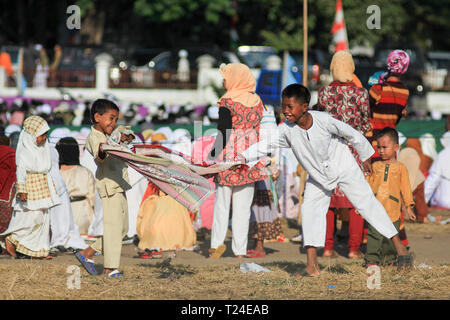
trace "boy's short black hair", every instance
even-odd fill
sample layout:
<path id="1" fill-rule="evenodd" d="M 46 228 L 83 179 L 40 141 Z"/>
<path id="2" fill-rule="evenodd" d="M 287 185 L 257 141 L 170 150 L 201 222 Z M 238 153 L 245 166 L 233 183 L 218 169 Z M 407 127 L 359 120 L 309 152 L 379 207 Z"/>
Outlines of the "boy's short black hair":
<path id="1" fill-rule="evenodd" d="M 377 134 L 376 138 L 378 139 L 386 135 L 390 137 L 392 141 L 396 144 L 399 144 L 399 136 L 397 130 L 391 127 L 385 127 Z"/>
<path id="2" fill-rule="evenodd" d="M 299 102 L 307 103 L 309 104 L 311 97 L 311 95 L 308 89 L 304 86 L 296 83 L 294 84 L 289 85 L 282 90 L 282 98 L 285 97 L 290 98 L 294 98 Z"/>
<path id="3" fill-rule="evenodd" d="M 95 124 L 95 120 L 94 116 L 97 112 L 101 115 L 102 115 L 112 109 L 118 111 L 120 111 L 117 105 L 113 102 L 109 100 L 105 99 L 98 99 L 93 102 L 93 103 L 90 110 L 90 118 L 92 123 Z"/>

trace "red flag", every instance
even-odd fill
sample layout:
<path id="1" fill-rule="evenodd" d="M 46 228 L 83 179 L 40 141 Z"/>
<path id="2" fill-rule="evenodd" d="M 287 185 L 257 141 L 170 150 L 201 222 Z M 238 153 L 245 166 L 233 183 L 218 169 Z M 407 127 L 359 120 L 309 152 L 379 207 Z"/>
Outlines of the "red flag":
<path id="1" fill-rule="evenodd" d="M 333 35 L 333 40 L 332 42 L 335 47 L 334 52 L 342 50 L 348 50 L 348 42 L 343 10 L 342 0 L 336 0 L 336 9 L 335 20 L 333 24 L 331 32 Z"/>

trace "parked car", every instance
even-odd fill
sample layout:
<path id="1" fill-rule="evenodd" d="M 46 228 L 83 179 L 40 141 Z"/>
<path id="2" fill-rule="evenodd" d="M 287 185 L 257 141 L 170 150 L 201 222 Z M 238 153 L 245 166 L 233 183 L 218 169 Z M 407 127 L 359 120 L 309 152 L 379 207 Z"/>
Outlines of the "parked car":
<path id="1" fill-rule="evenodd" d="M 314 90 L 323 85 L 327 85 L 329 81 L 329 72 L 330 56 L 325 52 L 318 49 L 309 49 L 308 52 L 308 87 Z M 297 52 L 290 52 L 290 54 L 296 62 L 296 65 L 292 71 L 302 73 L 303 67 L 303 51 L 299 51 Z"/>
<path id="2" fill-rule="evenodd" d="M 428 52 L 428 59 L 426 71 L 426 82 L 429 87 L 433 90 L 450 90 L 450 52 Z"/>
<path id="3" fill-rule="evenodd" d="M 267 58 L 273 55 L 277 55 L 277 51 L 275 48 L 268 46 L 238 46 L 238 55 L 241 60 L 245 64 L 250 68 L 256 68 L 260 69 L 265 67 Z"/>
<path id="4" fill-rule="evenodd" d="M 145 86 L 174 85 L 178 85 L 177 75 L 178 63 L 180 59 L 179 54 L 180 50 L 185 50 L 187 54 L 187 58 L 189 65 L 190 77 L 185 83 L 184 87 L 195 87 L 197 82 L 196 77 L 198 69 L 198 58 L 203 55 L 210 55 L 213 59 L 213 67 L 217 68 L 223 63 L 235 63 L 240 61 L 236 54 L 212 48 L 193 47 L 191 48 L 181 48 L 162 51 L 155 55 L 148 55 L 146 59 L 143 54 L 140 61 L 136 61 L 140 65 L 134 65 L 130 67 L 132 81 L 136 83 L 140 83 Z"/>
<path id="5" fill-rule="evenodd" d="M 66 46 L 62 48 L 62 56 L 57 69 L 57 74 L 50 77 L 52 82 L 55 81 L 56 86 L 68 87 L 72 86 L 81 87 L 90 87 L 95 85 L 96 56 L 106 51 L 103 47 L 93 46 Z"/>
<path id="6" fill-rule="evenodd" d="M 217 49 L 201 48 L 181 48 L 173 50 L 164 51 L 157 55 L 152 58 L 148 63 L 148 68 L 155 70 L 170 70 L 174 71 L 177 70 L 179 58 L 179 50 L 187 50 L 187 58 L 189 62 L 190 70 L 198 70 L 198 58 L 203 55 L 209 55 L 214 58 L 213 67 L 219 67 L 222 63 L 226 63 L 239 62 L 239 58 L 231 52 L 225 52 Z"/>

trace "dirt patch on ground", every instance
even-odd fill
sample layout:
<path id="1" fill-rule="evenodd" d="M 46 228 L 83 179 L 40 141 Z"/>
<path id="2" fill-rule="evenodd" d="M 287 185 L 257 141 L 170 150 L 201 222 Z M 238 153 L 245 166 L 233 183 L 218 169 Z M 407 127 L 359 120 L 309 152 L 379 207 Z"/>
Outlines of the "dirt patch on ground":
<path id="1" fill-rule="evenodd" d="M 336 250 L 342 255 L 336 259 L 319 258 L 322 275 L 318 278 L 301 276 L 304 272 L 306 257 L 298 243 L 267 243 L 267 257 L 256 259 L 236 259 L 230 249 L 230 237 L 226 243 L 228 247 L 223 258 L 215 260 L 207 259 L 208 239 L 199 242 L 199 251 L 164 252 L 162 259 L 145 260 L 137 258 L 136 245 L 124 245 L 122 259 L 124 279 L 109 279 L 103 276 L 89 276 L 72 254 L 63 254 L 49 261 L 24 260 L 11 259 L 7 256 L 1 256 L 0 261 L 0 299 L 91 300 L 119 299 L 172 300 L 215 300 L 219 299 L 248 300 L 349 299 L 450 299 L 450 251 L 448 247 L 450 240 L 450 225 L 426 224 L 415 224 L 407 222 L 406 227 L 411 249 L 415 256 L 415 267 L 408 271 L 399 273 L 394 267 L 381 267 L 381 289 L 372 291 L 367 285 L 368 274 L 366 268 L 362 267 L 362 260 L 358 261 L 349 260 L 345 255 L 345 241 L 338 242 Z M 268 273 L 243 273 L 240 269 L 241 263 L 256 263 L 270 270 Z M 298 227 L 291 221 L 283 220 L 283 229 L 290 238 L 298 233 Z M 103 257 L 94 257 L 100 271 Z M 450 217 L 450 211 L 438 212 L 444 217 Z M 74 281 L 77 271 L 80 276 L 80 283 Z"/>

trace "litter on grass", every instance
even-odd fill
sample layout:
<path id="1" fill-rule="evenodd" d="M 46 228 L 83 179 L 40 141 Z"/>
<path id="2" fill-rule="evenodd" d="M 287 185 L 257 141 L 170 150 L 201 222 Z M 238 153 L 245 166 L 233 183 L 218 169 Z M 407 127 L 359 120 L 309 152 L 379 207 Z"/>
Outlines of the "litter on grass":
<path id="1" fill-rule="evenodd" d="M 252 262 L 253 263 L 244 263 L 240 265 L 240 268 L 241 272 L 245 273 L 250 272 L 271 272 L 270 270 Z"/>
<path id="2" fill-rule="evenodd" d="M 432 269 L 432 267 L 426 264 L 422 263 L 418 265 L 417 268 L 422 269 Z"/>

